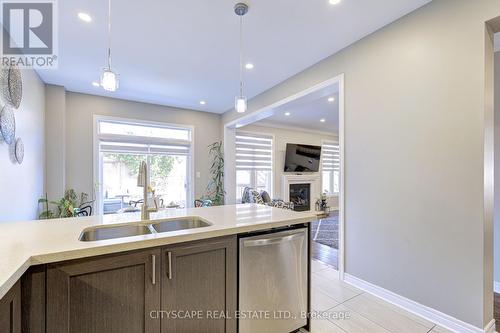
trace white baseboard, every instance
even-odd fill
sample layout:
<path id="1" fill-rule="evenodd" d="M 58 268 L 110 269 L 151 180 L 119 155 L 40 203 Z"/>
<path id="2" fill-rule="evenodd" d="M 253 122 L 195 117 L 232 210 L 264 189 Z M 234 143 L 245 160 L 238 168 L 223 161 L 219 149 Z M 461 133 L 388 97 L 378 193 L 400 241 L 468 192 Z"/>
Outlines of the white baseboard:
<path id="1" fill-rule="evenodd" d="M 494 281 L 494 292 L 496 293 L 500 293 L 500 282 Z"/>
<path id="2" fill-rule="evenodd" d="M 394 293 L 390 291 L 365 281 L 346 273 L 344 276 L 344 281 L 358 288 L 410 312 L 438 325 L 458 333 L 495 333 L 495 321 L 493 320 L 483 329 L 477 327 L 441 312 Z"/>
<path id="3" fill-rule="evenodd" d="M 495 320 L 493 320 L 485 327 L 484 332 L 487 333 L 494 333 L 496 332 L 495 327 L 496 327 L 495 324 Z"/>

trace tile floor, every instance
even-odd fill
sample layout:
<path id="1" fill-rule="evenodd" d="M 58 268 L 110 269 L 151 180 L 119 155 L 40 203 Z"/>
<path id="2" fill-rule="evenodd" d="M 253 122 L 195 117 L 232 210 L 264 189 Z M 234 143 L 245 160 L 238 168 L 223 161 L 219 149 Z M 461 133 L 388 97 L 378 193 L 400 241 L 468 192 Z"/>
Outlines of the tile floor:
<path id="1" fill-rule="evenodd" d="M 338 280 L 338 274 L 333 268 L 316 260 L 312 260 L 312 311 L 321 317 L 312 320 L 312 333 L 415 333 L 449 333 L 450 331 L 402 309 Z"/>

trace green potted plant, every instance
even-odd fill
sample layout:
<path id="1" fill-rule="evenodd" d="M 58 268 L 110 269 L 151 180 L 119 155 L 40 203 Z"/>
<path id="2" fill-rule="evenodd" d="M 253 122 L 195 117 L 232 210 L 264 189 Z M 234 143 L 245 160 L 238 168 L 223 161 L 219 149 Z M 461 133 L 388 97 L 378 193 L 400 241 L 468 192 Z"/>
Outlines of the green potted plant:
<path id="1" fill-rule="evenodd" d="M 93 204 L 93 200 L 88 201 L 88 195 L 82 192 L 79 197 L 73 189 L 68 189 L 65 193 L 64 197 L 57 201 L 53 201 L 49 200 L 47 194 L 42 198 L 38 199 L 38 205 L 43 204 L 43 209 L 39 215 L 39 219 L 49 219 L 58 218 L 73 217 L 77 216 L 80 211 L 80 207 Z M 52 210 L 50 206 L 55 207 Z"/>
<path id="2" fill-rule="evenodd" d="M 201 199 L 207 199 L 212 201 L 213 205 L 224 205 L 224 200 L 225 194 L 223 181 L 224 175 L 224 158 L 223 145 L 222 141 L 218 141 L 208 146 L 209 150 L 209 154 L 212 159 L 212 164 L 210 170 L 211 175 L 211 179 L 206 190 L 207 194 Z"/>

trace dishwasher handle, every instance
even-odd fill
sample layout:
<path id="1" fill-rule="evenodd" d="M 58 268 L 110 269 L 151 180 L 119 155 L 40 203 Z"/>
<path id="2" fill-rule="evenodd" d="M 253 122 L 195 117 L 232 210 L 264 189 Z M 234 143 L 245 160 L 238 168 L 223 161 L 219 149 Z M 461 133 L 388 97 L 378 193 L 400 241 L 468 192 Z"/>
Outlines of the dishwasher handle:
<path id="1" fill-rule="evenodd" d="M 283 236 L 279 237 L 275 237 L 261 238 L 245 240 L 243 242 L 244 247 L 252 247 L 272 245 L 276 244 L 280 244 L 293 241 L 294 240 L 300 238 L 305 238 L 306 234 L 304 230 L 290 234 L 287 234 Z"/>

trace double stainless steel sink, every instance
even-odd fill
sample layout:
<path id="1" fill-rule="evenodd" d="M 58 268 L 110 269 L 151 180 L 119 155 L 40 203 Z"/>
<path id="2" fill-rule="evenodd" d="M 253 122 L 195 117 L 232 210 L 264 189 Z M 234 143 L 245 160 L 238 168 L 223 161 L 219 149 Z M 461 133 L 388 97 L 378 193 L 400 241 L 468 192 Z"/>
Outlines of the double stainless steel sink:
<path id="1" fill-rule="evenodd" d="M 193 217 L 187 217 L 185 218 L 175 219 L 146 223 L 142 222 L 130 224 L 122 225 L 99 226 L 86 229 L 80 234 L 79 241 L 94 241 L 112 239 L 136 236 L 161 233 L 197 228 L 207 227 L 211 225 L 210 223 L 199 218 Z"/>

